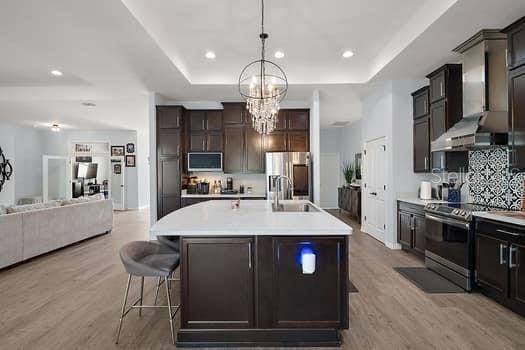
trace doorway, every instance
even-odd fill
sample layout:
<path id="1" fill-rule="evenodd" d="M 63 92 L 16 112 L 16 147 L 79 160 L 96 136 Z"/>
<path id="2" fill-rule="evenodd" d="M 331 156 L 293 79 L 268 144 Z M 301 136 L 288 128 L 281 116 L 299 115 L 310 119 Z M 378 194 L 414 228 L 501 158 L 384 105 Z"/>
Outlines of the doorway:
<path id="1" fill-rule="evenodd" d="M 69 157 L 55 156 L 43 155 L 43 201 L 46 202 L 53 200 L 71 199 L 71 162 Z"/>
<path id="2" fill-rule="evenodd" d="M 340 155 L 337 153 L 322 153 L 320 156 L 320 204 L 322 208 L 331 209 L 338 207 L 338 188 L 340 185 L 340 173 L 341 169 L 340 164 Z"/>
<path id="3" fill-rule="evenodd" d="M 124 157 L 111 157 L 111 164 L 110 193 L 110 197 L 113 201 L 113 210 L 125 210 L 125 170 Z"/>
<path id="4" fill-rule="evenodd" d="M 369 234 L 383 243 L 385 239 L 386 220 L 386 208 L 385 201 L 387 164 L 386 149 L 386 138 L 382 137 L 365 143 L 363 155 L 363 170 L 362 172 L 364 192 L 363 201 L 363 231 Z"/>

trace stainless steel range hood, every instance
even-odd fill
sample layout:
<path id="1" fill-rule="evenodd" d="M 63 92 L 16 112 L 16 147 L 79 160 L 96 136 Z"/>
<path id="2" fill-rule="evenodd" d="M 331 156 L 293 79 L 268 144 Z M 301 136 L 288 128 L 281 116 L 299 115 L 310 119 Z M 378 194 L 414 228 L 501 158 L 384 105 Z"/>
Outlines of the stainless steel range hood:
<path id="1" fill-rule="evenodd" d="M 463 118 L 437 139 L 431 142 L 431 151 L 462 151 L 473 148 L 508 145 L 508 95 L 506 57 L 507 40 L 506 35 L 498 30 L 482 30 L 452 51 L 463 53 Z"/>

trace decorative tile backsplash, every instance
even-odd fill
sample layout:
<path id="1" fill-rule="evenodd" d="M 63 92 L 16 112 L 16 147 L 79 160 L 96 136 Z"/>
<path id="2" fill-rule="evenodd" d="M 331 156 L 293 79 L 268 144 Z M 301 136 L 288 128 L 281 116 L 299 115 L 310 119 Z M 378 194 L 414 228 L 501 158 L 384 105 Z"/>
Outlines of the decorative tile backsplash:
<path id="1" fill-rule="evenodd" d="M 509 156 L 508 149 L 504 148 L 495 148 L 491 149 L 474 150 L 469 152 L 469 171 L 468 178 L 470 195 L 474 203 L 487 205 L 516 210 L 521 208 L 522 183 L 525 179 L 525 173 L 512 173 L 509 169 Z"/>

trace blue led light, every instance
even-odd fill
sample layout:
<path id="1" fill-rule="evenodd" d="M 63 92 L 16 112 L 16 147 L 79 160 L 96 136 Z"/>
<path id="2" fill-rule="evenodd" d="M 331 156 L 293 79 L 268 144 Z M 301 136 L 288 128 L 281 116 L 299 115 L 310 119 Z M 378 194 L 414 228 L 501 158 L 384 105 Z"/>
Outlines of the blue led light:
<path id="1" fill-rule="evenodd" d="M 312 254 L 317 255 L 317 253 L 312 243 L 310 242 L 300 242 L 299 245 L 298 253 L 296 256 L 296 263 L 298 266 L 302 266 L 303 259 L 303 255 L 306 254 Z"/>

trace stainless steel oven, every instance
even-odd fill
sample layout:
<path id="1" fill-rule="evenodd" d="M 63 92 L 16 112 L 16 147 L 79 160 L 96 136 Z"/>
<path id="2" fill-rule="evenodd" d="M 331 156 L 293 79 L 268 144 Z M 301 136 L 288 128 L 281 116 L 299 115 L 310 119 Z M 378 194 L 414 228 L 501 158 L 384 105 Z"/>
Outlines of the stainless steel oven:
<path id="1" fill-rule="evenodd" d="M 471 291 L 473 283 L 474 257 L 474 233 L 470 216 L 457 218 L 435 210 L 426 210 L 426 240 L 425 263 L 428 268 L 438 273 L 468 291 Z"/>

